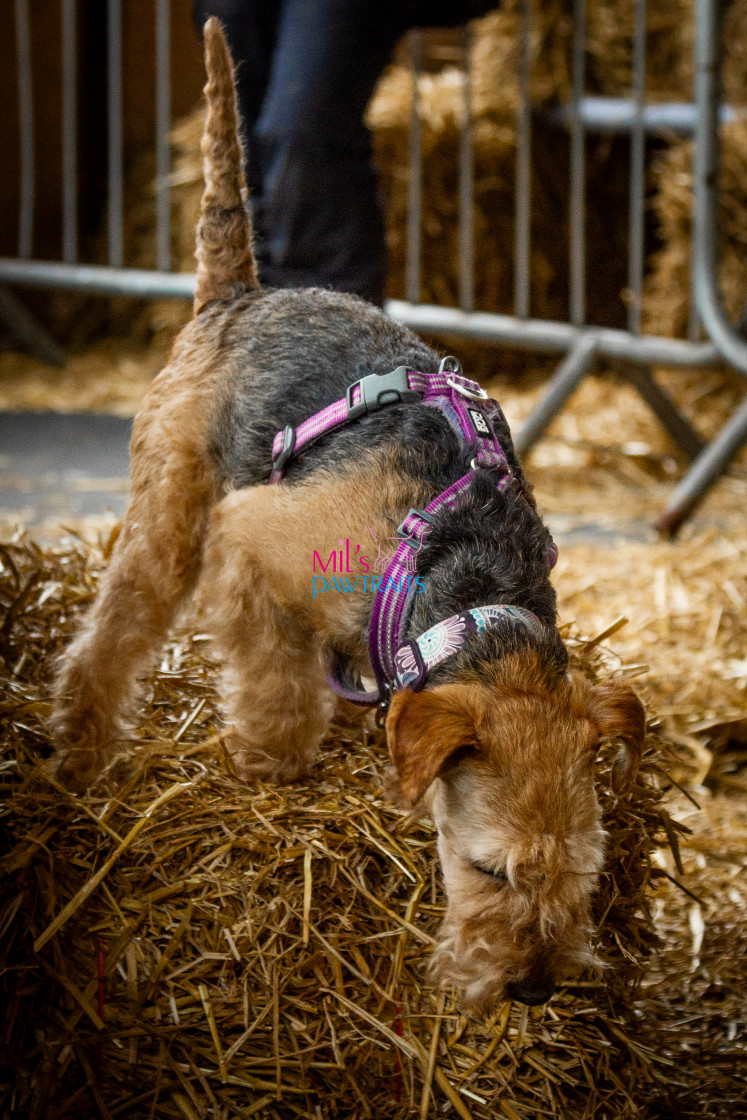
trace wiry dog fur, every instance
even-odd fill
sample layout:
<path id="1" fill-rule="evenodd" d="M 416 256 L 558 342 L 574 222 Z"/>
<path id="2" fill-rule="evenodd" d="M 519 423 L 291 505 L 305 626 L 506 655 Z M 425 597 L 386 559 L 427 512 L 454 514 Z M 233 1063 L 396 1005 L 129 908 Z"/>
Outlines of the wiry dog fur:
<path id="1" fill-rule="evenodd" d="M 258 286 L 239 147 L 231 60 L 218 24 L 206 25 L 208 119 L 203 147 L 206 186 L 197 238 L 198 276 L 194 318 L 176 341 L 168 365 L 152 384 L 133 427 L 131 500 L 122 531 L 95 603 L 60 664 L 53 721 L 60 777 L 81 790 L 98 777 L 123 733 L 141 675 L 199 582 L 223 668 L 221 688 L 227 723 L 225 739 L 235 773 L 245 779 L 291 780 L 308 770 L 334 709 L 321 658 L 325 650 L 346 655 L 361 673 L 370 673 L 365 638 L 372 598 L 364 593 L 311 597 L 311 554 L 328 555 L 341 539 L 390 538 L 410 507 L 421 508 L 468 470 L 475 449 L 462 446 L 439 411 L 421 403 L 392 406 L 327 436 L 292 462 L 282 484 L 265 485 L 274 434 L 343 396 L 351 380 L 403 366 L 435 373 L 439 355 L 378 310 L 355 298 L 321 290 L 265 291 Z M 592 962 L 589 902 L 605 854 L 592 763 L 601 739 L 623 741 L 613 779 L 620 788 L 635 774 L 644 731 L 644 711 L 629 684 L 618 680 L 594 687 L 567 671 L 567 655 L 556 628 L 556 604 L 547 569 L 549 536 L 537 514 L 505 426 L 500 433 L 516 482 L 501 493 L 491 471 L 477 470 L 472 486 L 454 511 L 440 514 L 417 559 L 426 592 L 417 595 L 407 637 L 416 635 L 455 611 L 489 603 L 509 603 L 532 610 L 545 626 L 539 639 L 516 627 L 473 635 L 460 653 L 434 672 L 425 692 L 396 694 L 386 723 L 389 747 L 406 802 L 426 801 L 436 822 L 449 908 L 433 963 L 437 976 L 460 987 L 469 1003 L 482 1006 L 507 993 L 530 1004 L 545 1000 L 568 970 Z"/>

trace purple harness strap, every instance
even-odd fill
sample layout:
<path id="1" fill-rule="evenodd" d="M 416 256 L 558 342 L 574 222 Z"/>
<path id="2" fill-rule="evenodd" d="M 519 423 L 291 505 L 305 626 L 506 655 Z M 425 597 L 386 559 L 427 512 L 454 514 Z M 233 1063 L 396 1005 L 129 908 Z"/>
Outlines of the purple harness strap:
<path id="1" fill-rule="evenodd" d="M 396 403 L 423 401 L 438 404 L 443 410 L 461 438 L 480 439 L 490 444 L 490 450 L 496 449 L 495 461 L 488 465 L 508 465 L 480 406 L 489 403 L 493 408 L 491 415 L 500 415 L 499 405 L 488 398 L 479 385 L 453 370 L 444 367 L 445 358 L 441 370 L 435 374 L 424 374 L 402 366 L 385 375 L 370 374 L 349 387 L 346 396 L 309 417 L 295 428 L 288 426 L 274 437 L 272 449 L 273 469 L 268 482 L 277 483 L 282 479 L 286 464 L 301 451 L 326 434 L 360 417 Z M 464 400 L 473 402 L 470 408 Z"/>
<path id="2" fill-rule="evenodd" d="M 494 430 L 493 420 L 504 420 L 500 408 L 477 383 L 462 376 L 458 360 L 445 357 L 437 374 L 426 374 L 400 367 L 386 375 L 369 375 L 350 386 L 345 397 L 308 418 L 294 429 L 291 425 L 276 434 L 273 443 L 273 468 L 268 482 L 279 483 L 289 460 L 316 440 L 348 422 L 394 403 L 421 401 L 442 411 L 460 440 L 477 446 L 470 471 L 437 496 L 424 510 L 411 509 L 395 533 L 402 539 L 376 591 L 368 635 L 369 653 L 378 689 L 371 693 L 345 683 L 345 665 L 333 654 L 328 666 L 328 683 L 338 695 L 355 703 L 386 708 L 393 688 L 422 688 L 429 670 L 456 651 L 449 640 L 443 644 L 444 654 L 428 664 L 419 656 L 420 644 L 440 635 L 439 627 L 465 635 L 477 629 L 507 621 L 531 627 L 541 625 L 531 612 L 501 604 L 475 608 L 436 625 L 418 639 L 402 644 L 402 633 L 413 602 L 417 557 L 440 509 L 452 507 L 467 490 L 477 469 L 490 469 L 500 473 L 495 484 L 500 491 L 513 483 L 511 470 Z M 408 653 L 419 669 L 414 675 L 400 663 L 403 656 L 408 666 Z M 558 551 L 553 543 L 548 560 L 550 567 L 554 566 Z"/>

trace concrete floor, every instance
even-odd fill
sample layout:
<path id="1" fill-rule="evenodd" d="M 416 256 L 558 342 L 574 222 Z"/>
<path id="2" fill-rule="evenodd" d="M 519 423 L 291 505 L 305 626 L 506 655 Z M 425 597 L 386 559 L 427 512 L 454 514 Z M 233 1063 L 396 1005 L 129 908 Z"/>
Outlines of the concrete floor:
<path id="1" fill-rule="evenodd" d="M 124 513 L 127 501 L 131 420 L 103 413 L 0 412 L 0 525 L 7 526 L 15 523 L 44 532 L 56 526 L 68 526 L 113 514 L 117 518 Z M 625 522 L 613 527 L 586 521 L 550 517 L 546 521 L 560 544 L 586 541 L 612 546 L 619 540 L 651 540 L 656 535 L 646 521 Z"/>
<path id="2" fill-rule="evenodd" d="M 0 520 L 6 522 L 14 518 L 31 527 L 39 527 L 54 521 L 73 522 L 111 512 L 119 517 L 125 511 L 128 492 L 130 420 L 107 414 L 84 413 L 19 412 L 0 414 Z"/>

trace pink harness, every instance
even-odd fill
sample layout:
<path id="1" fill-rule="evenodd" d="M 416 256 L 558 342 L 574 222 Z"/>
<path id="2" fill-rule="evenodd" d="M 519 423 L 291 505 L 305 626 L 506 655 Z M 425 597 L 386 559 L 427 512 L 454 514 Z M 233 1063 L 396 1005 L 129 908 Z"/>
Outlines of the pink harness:
<path id="1" fill-rule="evenodd" d="M 376 591 L 368 634 L 369 654 L 378 689 L 369 692 L 346 683 L 346 664 L 335 654 L 330 659 L 328 680 L 335 693 L 353 702 L 387 710 L 392 691 L 406 687 L 416 690 L 422 688 L 430 671 L 460 649 L 470 633 L 496 625 L 518 625 L 536 633 L 543 625 L 529 610 L 508 605 L 490 605 L 463 612 L 439 623 L 415 639 L 403 643 L 402 634 L 413 604 L 416 557 L 440 510 L 453 507 L 467 490 L 477 469 L 489 469 L 497 473 L 496 489 L 503 490 L 513 483 L 513 474 L 494 430 L 494 421 L 505 422 L 499 405 L 475 382 L 464 377 L 457 359 L 448 357 L 442 360 L 438 373 L 426 374 L 400 367 L 388 374 L 367 376 L 349 386 L 346 396 L 305 420 L 295 430 L 291 425 L 276 434 L 273 443 L 273 464 L 269 483 L 280 482 L 288 462 L 312 443 L 345 424 L 392 404 L 421 401 L 441 410 L 461 442 L 477 446 L 468 472 L 435 498 L 424 510 L 411 509 L 395 533 L 401 541 Z M 557 547 L 552 543 L 547 561 L 551 568 L 557 560 Z"/>

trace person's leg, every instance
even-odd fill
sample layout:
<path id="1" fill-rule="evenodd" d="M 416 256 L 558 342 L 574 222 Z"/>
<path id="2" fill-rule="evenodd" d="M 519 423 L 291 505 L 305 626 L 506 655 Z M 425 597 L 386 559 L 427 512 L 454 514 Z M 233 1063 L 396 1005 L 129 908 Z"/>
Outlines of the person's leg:
<path id="1" fill-rule="evenodd" d="M 264 105 L 256 129 L 256 149 L 261 153 L 263 193 L 258 202 L 260 225 L 265 235 L 263 281 L 273 286 L 326 286 L 355 293 L 382 303 L 386 267 L 383 219 L 379 202 L 377 176 L 372 163 L 370 139 L 362 119 L 369 99 L 397 40 L 409 24 L 409 4 L 364 0 L 283 0 L 271 73 Z"/>

